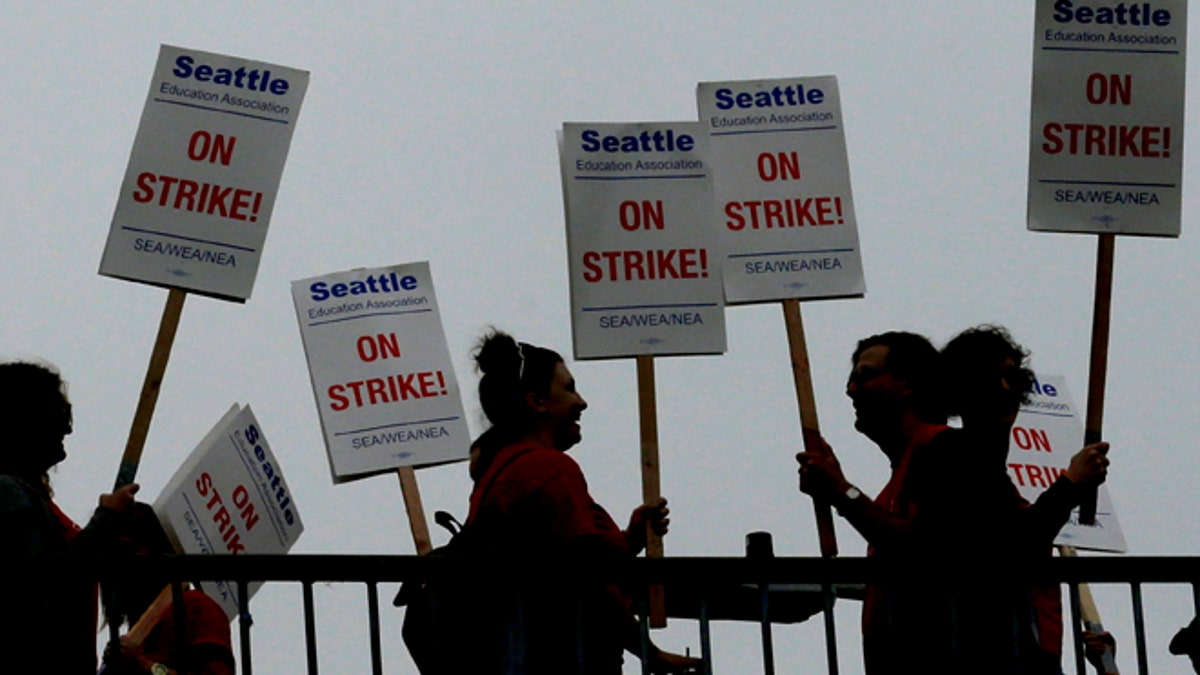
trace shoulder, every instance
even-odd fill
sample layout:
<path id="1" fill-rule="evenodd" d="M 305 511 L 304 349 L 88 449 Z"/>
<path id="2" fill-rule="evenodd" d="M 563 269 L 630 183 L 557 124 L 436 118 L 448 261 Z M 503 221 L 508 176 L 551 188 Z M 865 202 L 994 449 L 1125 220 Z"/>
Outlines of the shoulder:
<path id="1" fill-rule="evenodd" d="M 516 481 L 529 482 L 537 484 L 556 479 L 577 477 L 582 479 L 582 471 L 577 463 L 565 453 L 556 449 L 526 445 L 507 448 L 498 455 L 494 463 L 501 474 L 496 478 L 507 482 Z"/>
<path id="2" fill-rule="evenodd" d="M 0 511 L 13 511 L 31 509 L 41 505 L 41 501 L 26 481 L 9 475 L 0 475 Z"/>
<path id="3" fill-rule="evenodd" d="M 230 643 L 230 634 L 229 619 L 221 605 L 202 591 L 192 589 L 184 592 L 184 604 L 186 609 L 188 632 L 193 634 L 192 644 L 209 643 L 228 647 Z"/>

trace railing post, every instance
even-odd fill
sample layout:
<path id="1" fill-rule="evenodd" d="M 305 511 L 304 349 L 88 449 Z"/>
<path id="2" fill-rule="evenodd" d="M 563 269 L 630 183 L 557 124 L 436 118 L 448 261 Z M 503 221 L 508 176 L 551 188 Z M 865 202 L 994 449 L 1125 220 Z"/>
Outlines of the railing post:
<path id="1" fill-rule="evenodd" d="M 377 582 L 373 580 L 367 582 L 370 642 L 373 675 L 382 675 L 383 671 L 382 664 L 382 648 L 380 632 L 380 617 Z"/>
<path id="2" fill-rule="evenodd" d="M 1131 582 L 1131 595 L 1133 606 L 1135 637 L 1137 653 L 1138 671 L 1141 675 L 1149 675 L 1149 670 L 1147 652 L 1141 588 L 1141 582 Z"/>
<path id="3" fill-rule="evenodd" d="M 302 581 L 305 624 L 305 631 L 307 654 L 308 675 L 318 675 L 318 666 L 315 621 L 315 611 L 313 594 L 312 581 L 307 579 Z"/>
<path id="4" fill-rule="evenodd" d="M 249 593 L 247 579 L 241 578 L 237 581 L 239 612 L 238 620 L 241 650 L 242 675 L 252 675 L 252 658 L 250 628 L 253 622 L 249 610 Z"/>

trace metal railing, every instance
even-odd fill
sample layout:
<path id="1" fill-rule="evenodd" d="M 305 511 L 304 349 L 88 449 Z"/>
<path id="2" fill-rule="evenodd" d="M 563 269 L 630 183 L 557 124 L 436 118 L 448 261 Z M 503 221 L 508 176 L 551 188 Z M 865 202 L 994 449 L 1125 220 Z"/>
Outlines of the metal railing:
<path id="1" fill-rule="evenodd" d="M 820 612 L 832 612 L 834 595 L 865 583 L 895 581 L 906 573 L 863 558 L 694 558 L 639 559 L 601 570 L 574 568 L 571 575 L 592 574 L 639 584 L 665 583 L 669 615 L 697 619 L 705 672 L 711 673 L 710 623 L 715 620 L 760 621 L 763 625 L 764 673 L 773 673 L 770 624 L 801 621 Z M 380 627 L 379 584 L 417 580 L 452 580 L 479 573 L 479 561 L 409 556 L 320 555 L 240 556 L 169 556 L 128 559 L 66 559 L 12 570 L 16 579 L 28 579 L 30 583 L 51 583 L 67 578 L 156 580 L 166 585 L 189 581 L 235 580 L 242 600 L 242 618 L 236 628 L 240 636 L 239 668 L 242 675 L 252 675 L 254 663 L 250 612 L 245 593 L 248 582 L 299 583 L 303 590 L 306 653 L 309 673 L 317 673 L 317 648 L 313 585 L 328 582 L 366 585 L 372 673 L 383 674 Z M 1148 584 L 1188 584 L 1194 610 L 1200 611 L 1200 557 L 1088 557 L 1047 559 L 1029 579 L 1069 584 L 1081 582 L 1126 585 L 1130 592 L 1139 673 L 1148 673 L 1145 618 L 1141 588 Z M 830 673 L 838 673 L 832 622 L 826 621 Z M 845 649 L 858 649 L 858 635 L 842 635 Z M 1079 673 L 1085 672 L 1081 655 L 1074 666 Z M 489 564 L 489 573 L 504 574 L 503 569 Z M 980 568 L 962 573 L 980 575 Z"/>

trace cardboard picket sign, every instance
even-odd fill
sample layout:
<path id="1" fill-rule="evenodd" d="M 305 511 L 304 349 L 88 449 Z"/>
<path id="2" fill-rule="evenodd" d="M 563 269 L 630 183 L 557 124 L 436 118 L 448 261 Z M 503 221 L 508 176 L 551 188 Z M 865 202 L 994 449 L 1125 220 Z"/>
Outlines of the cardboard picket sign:
<path id="1" fill-rule="evenodd" d="M 565 123 L 559 140 L 566 218 L 575 359 L 660 355 L 713 354 L 725 352 L 726 340 L 720 271 L 712 225 L 710 164 L 706 154 L 707 140 L 696 122 L 668 123 L 591 124 Z"/>
<path id="2" fill-rule="evenodd" d="M 466 459 L 471 441 L 427 261 L 381 268 L 352 270 L 292 282 L 292 292 L 334 482 L 353 480 L 406 466 L 422 466 Z"/>
<path id="3" fill-rule="evenodd" d="M 244 302 L 251 294 L 285 161 L 308 83 L 308 72 L 267 63 L 162 45 L 115 211 L 100 267 L 100 274 Z"/>
<path id="4" fill-rule="evenodd" d="M 1187 18 L 1186 0 L 1159 0 L 1153 3 L 1090 3 L 1061 0 L 1037 0 L 1034 42 L 1028 196 L 1028 226 L 1029 230 L 1140 235 L 1179 236 L 1181 219 Z"/>
<path id="5" fill-rule="evenodd" d="M 1083 428 L 1082 419 L 1061 376 L 1045 376 L 1039 375 L 1030 402 L 1022 406 L 1011 432 L 1008 465 L 1009 477 L 1023 497 L 1033 503 L 1068 467 L 1071 457 L 1083 447 Z M 1101 485 L 1098 492 L 1096 525 L 1088 526 L 1079 524 L 1079 509 L 1075 508 L 1069 521 L 1060 532 L 1054 543 L 1075 548 L 1115 552 L 1127 552 L 1126 542 L 1106 485 Z"/>
<path id="6" fill-rule="evenodd" d="M 178 551 L 189 554 L 283 554 L 289 551 L 303 531 L 302 521 L 278 462 L 249 406 L 242 407 L 235 404 L 202 440 L 168 482 L 152 506 Z M 231 582 L 203 581 L 197 586 L 221 605 L 231 619 L 239 613 L 237 585 Z M 247 586 L 251 597 L 262 584 L 253 582 Z"/>
<path id="7" fill-rule="evenodd" d="M 863 296 L 865 289 L 837 79 L 831 76 L 700 84 L 697 88 L 699 115 L 710 139 L 716 209 L 724 254 L 722 270 L 726 301 L 732 304 L 780 300 Z"/>

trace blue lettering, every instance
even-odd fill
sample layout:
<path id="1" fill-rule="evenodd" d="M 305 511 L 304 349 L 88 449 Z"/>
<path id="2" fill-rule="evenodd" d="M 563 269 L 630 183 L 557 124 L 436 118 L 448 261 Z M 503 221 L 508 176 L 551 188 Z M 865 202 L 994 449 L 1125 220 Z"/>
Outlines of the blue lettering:
<path id="1" fill-rule="evenodd" d="M 191 56 L 182 55 L 176 59 L 176 68 L 172 71 L 175 76 L 182 78 L 186 78 L 190 76 L 192 72 L 192 64 L 194 61 Z"/>
<path id="2" fill-rule="evenodd" d="M 1035 379 L 1033 383 L 1033 392 L 1038 395 L 1044 395 L 1050 397 L 1057 397 L 1057 389 L 1052 385 L 1044 385 Z"/>
<path id="3" fill-rule="evenodd" d="M 600 149 L 599 134 L 596 130 L 585 130 L 582 135 L 583 144 L 582 147 L 585 152 L 595 152 Z"/>
<path id="4" fill-rule="evenodd" d="M 801 84 L 793 86 L 789 85 L 784 87 L 776 86 L 769 90 L 762 90 L 755 92 L 740 92 L 735 94 L 732 90 L 726 88 L 718 89 L 715 93 L 718 108 L 722 110 L 728 110 L 736 106 L 743 109 L 795 106 L 802 106 L 807 104 L 818 105 L 824 101 L 824 90 L 813 88 L 806 88 Z"/>
<path id="5" fill-rule="evenodd" d="M 1098 6 L 1080 5 L 1077 9 L 1073 0 L 1058 0 L 1054 5 L 1053 19 L 1059 23 L 1068 23 L 1073 21 L 1082 24 L 1096 23 L 1109 25 L 1154 26 L 1162 27 L 1169 26 L 1172 19 L 1171 12 L 1166 9 L 1154 9 L 1150 3 L 1129 3 L 1121 2 L 1114 6 Z"/>
<path id="6" fill-rule="evenodd" d="M 310 296 L 313 301 L 320 302 L 333 297 L 341 298 L 350 295 L 390 293 L 416 290 L 420 284 L 415 276 L 407 275 L 400 277 L 395 271 L 379 275 L 371 275 L 363 280 L 354 280 L 347 283 L 335 283 L 331 285 L 323 281 L 315 282 L 310 285 Z"/>
<path id="7" fill-rule="evenodd" d="M 195 65 L 195 59 L 188 55 L 180 55 L 175 62 L 175 68 L 171 71 L 177 77 L 186 79 L 190 77 L 200 82 L 208 82 L 252 91 L 268 93 L 279 96 L 286 94 L 290 86 L 288 80 L 280 78 L 272 78 L 270 70 L 253 69 L 248 71 L 242 66 L 234 70 L 216 67 L 206 64 Z"/>
<path id="8" fill-rule="evenodd" d="M 621 136 L 609 135 L 601 136 L 597 130 L 589 129 L 581 133 L 581 148 L 586 152 L 596 152 L 600 150 L 611 153 L 666 152 L 691 152 L 695 146 L 695 139 L 689 134 L 676 134 L 674 130 L 666 130 L 644 131 L 635 136 Z"/>

